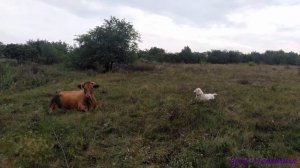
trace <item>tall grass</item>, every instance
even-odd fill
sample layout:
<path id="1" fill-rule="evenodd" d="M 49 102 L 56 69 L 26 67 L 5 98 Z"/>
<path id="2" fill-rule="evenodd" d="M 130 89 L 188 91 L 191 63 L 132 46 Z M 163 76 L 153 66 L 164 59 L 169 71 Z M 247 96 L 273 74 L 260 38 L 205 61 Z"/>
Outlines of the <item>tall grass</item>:
<path id="1" fill-rule="evenodd" d="M 21 90 L 28 89 L 44 85 L 52 78 L 46 74 L 45 70 L 41 68 L 38 64 L 30 63 L 21 65 L 17 65 L 13 63 L 5 62 L 4 63 L 0 63 L 0 90 L 4 90 L 8 89 L 15 90 Z"/>

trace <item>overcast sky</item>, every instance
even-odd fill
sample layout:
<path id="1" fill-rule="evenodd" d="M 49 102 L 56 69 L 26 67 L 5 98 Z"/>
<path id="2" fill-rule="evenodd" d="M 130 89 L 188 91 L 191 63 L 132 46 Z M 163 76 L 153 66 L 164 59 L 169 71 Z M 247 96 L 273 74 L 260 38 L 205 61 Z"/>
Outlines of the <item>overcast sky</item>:
<path id="1" fill-rule="evenodd" d="M 139 45 L 140 49 L 148 49 L 154 46 L 166 49 L 169 52 L 179 52 L 184 46 L 188 46 L 194 51 L 204 52 L 213 49 L 217 49 L 238 50 L 244 52 L 272 50 L 278 50 L 282 49 L 287 52 L 292 51 L 300 53 L 300 0 L 0 0 L 0 41 L 6 44 L 11 43 L 24 43 L 30 39 L 45 39 L 49 41 L 64 41 L 70 44 L 74 44 L 75 35 L 84 34 L 89 30 L 102 25 L 104 19 L 109 19 L 112 15 L 132 23 L 137 31 L 141 34 L 141 41 Z"/>

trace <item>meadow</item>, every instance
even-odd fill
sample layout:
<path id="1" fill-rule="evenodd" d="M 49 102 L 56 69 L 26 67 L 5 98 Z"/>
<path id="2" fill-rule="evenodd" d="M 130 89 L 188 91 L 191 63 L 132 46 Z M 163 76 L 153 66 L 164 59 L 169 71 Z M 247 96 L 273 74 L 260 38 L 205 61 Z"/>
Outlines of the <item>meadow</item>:
<path id="1" fill-rule="evenodd" d="M 50 66 L 34 64 L 30 65 L 16 66 L 12 63 L 0 63 L 1 80 L 0 85 L 0 167 L 208 167 L 246 167 L 242 165 L 233 166 L 228 160 L 233 157 L 297 159 L 296 167 L 300 167 L 300 70 L 298 66 L 291 66 L 248 64 L 150 64 L 147 68 L 125 69 L 114 72 L 104 73 L 97 73 L 93 71 L 72 71 L 59 64 Z M 99 105 L 97 109 L 87 112 L 59 109 L 49 115 L 48 110 L 48 105 L 51 98 L 58 90 L 72 90 L 77 89 L 76 85 L 86 80 L 92 80 L 101 86 L 94 90 Z M 218 93 L 217 99 L 212 102 L 198 103 L 194 101 L 193 89 L 199 87 L 205 92 L 210 93 L 214 92 Z M 256 165 L 250 162 L 247 167 L 292 167 L 289 165 Z"/>

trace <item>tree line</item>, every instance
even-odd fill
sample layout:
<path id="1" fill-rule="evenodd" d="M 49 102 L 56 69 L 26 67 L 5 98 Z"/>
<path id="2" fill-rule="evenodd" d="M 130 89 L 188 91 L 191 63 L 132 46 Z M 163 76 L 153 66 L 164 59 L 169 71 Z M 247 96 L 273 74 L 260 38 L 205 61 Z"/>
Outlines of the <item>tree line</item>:
<path id="1" fill-rule="evenodd" d="M 273 64 L 300 65 L 300 58 L 299 54 L 292 52 L 285 52 L 281 50 L 277 51 L 267 51 L 263 53 L 253 52 L 245 54 L 238 51 L 216 50 L 205 52 L 193 52 L 187 45 L 179 53 L 170 53 L 161 48 L 155 47 L 145 50 L 138 50 L 137 44 L 140 39 L 140 35 L 134 28 L 132 24 L 124 19 L 119 19 L 115 17 L 112 17 L 108 20 L 104 20 L 103 24 L 91 30 L 85 34 L 78 35 L 75 41 L 77 42 L 77 46 L 71 46 L 64 42 L 50 42 L 46 40 L 30 40 L 23 44 L 4 44 L 0 42 L 0 57 L 4 58 L 15 59 L 20 63 L 28 61 L 44 64 L 64 63 L 77 69 L 91 69 L 105 72 L 110 71 L 115 67 L 121 64 L 130 64 L 139 59 L 158 62 L 175 63 L 190 63 L 194 64 L 199 63 L 213 63 L 217 64 L 240 63 L 253 62 L 261 64 Z"/>
<path id="2" fill-rule="evenodd" d="M 69 45 L 64 42 L 58 41 L 60 42 L 49 42 L 46 40 L 41 40 L 37 39 L 39 40 L 30 40 L 28 41 L 24 44 L 6 44 L 6 45 L 0 42 L 0 57 L 17 60 L 18 63 L 22 63 L 27 61 L 34 62 L 42 64 L 50 64 L 59 63 L 65 60 L 67 55 L 69 51 Z"/>
<path id="3" fill-rule="evenodd" d="M 139 52 L 139 58 L 142 58 L 146 60 L 159 62 L 174 63 L 190 63 L 194 64 L 199 63 L 227 64 L 232 63 L 241 63 L 254 62 L 260 64 L 268 64 L 277 65 L 281 64 L 290 65 L 300 65 L 300 58 L 299 54 L 292 52 L 285 52 L 281 50 L 277 51 L 272 51 L 268 50 L 263 53 L 256 52 L 252 52 L 248 54 L 243 53 L 238 51 L 218 50 L 214 50 L 200 53 L 201 52 L 192 52 L 190 48 L 186 46 L 178 53 L 169 53 L 165 52 L 165 50 L 161 48 L 153 47 L 148 50 L 144 50 Z"/>

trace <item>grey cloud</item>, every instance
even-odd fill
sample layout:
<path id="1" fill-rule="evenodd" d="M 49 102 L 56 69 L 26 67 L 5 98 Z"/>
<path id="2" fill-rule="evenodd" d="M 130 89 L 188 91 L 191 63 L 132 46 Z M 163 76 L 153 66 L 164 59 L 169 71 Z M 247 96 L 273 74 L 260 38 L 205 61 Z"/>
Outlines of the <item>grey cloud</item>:
<path id="1" fill-rule="evenodd" d="M 251 0 L 253 1 L 245 0 L 232 0 L 228 1 L 220 0 L 167 0 L 150 0 L 146 1 L 140 0 L 133 0 L 129 1 L 119 0 L 104 0 L 103 3 L 111 6 L 118 5 L 128 6 L 150 12 L 171 17 L 176 23 L 183 24 L 190 24 L 190 25 L 203 27 L 204 26 L 208 26 L 215 23 L 218 24 L 232 24 L 226 19 L 226 15 L 235 10 L 241 8 L 261 8 L 267 5 L 273 4 L 277 4 L 276 0 L 263 1 L 259 0 Z"/>
<path id="2" fill-rule="evenodd" d="M 58 0 L 39 0 L 44 3 L 55 7 L 60 9 L 65 10 L 77 16 L 77 17 L 88 18 L 103 17 L 110 16 L 109 11 L 110 11 L 109 7 L 104 5 L 101 1 L 92 0 L 88 1 L 84 0 L 62 0 L 64 1 Z M 96 5 L 92 6 L 88 3 L 96 3 L 94 4 Z M 99 6 L 99 8 L 96 7 Z"/>
<path id="3" fill-rule="evenodd" d="M 133 0 L 129 1 L 119 0 L 92 0 L 88 1 L 80 0 L 66 0 L 62 1 L 58 0 L 40 0 L 45 3 L 68 11 L 80 17 L 97 17 L 106 18 L 112 15 L 117 14 L 116 7 L 125 6 L 135 8 L 152 13 L 163 15 L 172 18 L 176 23 L 185 24 L 189 24 L 197 26 L 207 26 L 213 23 L 218 23 L 227 24 L 226 15 L 236 9 L 247 6 L 253 6 L 258 7 L 263 6 L 267 3 L 255 0 L 254 1 L 242 0 L 233 0 L 229 1 L 217 0 L 175 0 L 177 1 L 171 0 Z M 86 3 L 95 3 L 104 7 L 101 9 L 94 9 Z"/>
<path id="4" fill-rule="evenodd" d="M 227 20 L 226 15 L 235 10 L 242 8 L 261 8 L 267 5 L 293 4 L 298 3 L 296 0 L 268 0 L 264 1 L 260 0 L 232 0 L 228 1 L 220 0 L 152 0 L 132 0 L 130 1 L 118 0 L 63 0 L 65 1 L 58 0 L 39 0 L 50 5 L 66 10 L 75 15 L 79 17 L 94 18 L 107 18 L 113 15 L 118 15 L 117 7 L 126 6 L 161 15 L 170 17 L 178 24 L 187 24 L 192 25 L 196 27 L 202 27 L 209 26 L 212 24 L 234 24 Z M 88 4 L 90 3 L 95 4 L 104 7 L 99 9 L 94 8 Z"/>
<path id="5" fill-rule="evenodd" d="M 122 17 L 119 7 L 129 7 L 141 10 L 151 14 L 157 14 L 169 17 L 178 24 L 183 24 L 192 25 L 193 28 L 202 28 L 198 30 L 210 30 L 212 24 L 221 25 L 227 24 L 226 28 L 232 28 L 238 30 L 245 30 L 245 34 L 230 34 L 216 35 L 212 33 L 208 35 L 218 39 L 223 38 L 224 46 L 228 46 L 239 47 L 239 45 L 251 48 L 257 48 L 257 50 L 261 50 L 265 48 L 273 48 L 272 45 L 276 48 L 278 44 L 289 47 L 291 45 L 285 45 L 286 41 L 293 45 L 300 40 L 296 27 L 287 25 L 277 27 L 276 33 L 269 37 L 264 36 L 260 37 L 247 31 L 247 24 L 243 23 L 230 22 L 226 17 L 229 13 L 242 13 L 245 11 L 254 11 L 265 8 L 266 6 L 293 5 L 300 3 L 296 0 L 232 0 L 228 1 L 220 0 L 146 0 L 133 0 L 129 1 L 119 0 L 37 0 L 34 1 L 30 0 L 27 2 L 42 2 L 45 12 L 53 12 L 53 17 L 63 17 L 61 18 L 53 19 L 53 23 L 60 23 L 66 27 L 63 31 L 68 31 L 74 27 L 74 34 L 79 34 L 92 27 L 98 24 L 97 19 L 101 23 L 103 19 L 107 19 L 112 16 Z M 222 46 L 223 44 L 216 43 L 212 40 L 207 40 L 207 43 L 190 40 L 184 41 L 180 39 L 173 40 L 175 44 L 169 45 L 168 39 L 163 42 L 164 35 L 161 37 L 152 38 L 145 40 L 144 46 L 149 46 L 150 43 L 167 48 L 168 47 L 173 50 L 186 43 L 191 43 L 195 46 L 210 48 L 214 48 L 220 44 Z M 2 38 L 1 41 L 16 41 L 25 39 L 24 33 L 5 34 L 2 32 L 11 32 L 3 29 L 0 33 Z M 61 39 L 62 35 L 57 33 L 56 31 L 48 32 L 49 36 L 43 35 L 40 29 L 34 26 L 35 29 L 32 35 L 39 33 L 40 37 L 42 35 L 50 38 L 55 37 Z M 47 13 L 46 17 L 51 17 L 52 15 Z M 31 25 L 25 24 L 30 28 Z M 56 9 L 60 9 L 57 13 Z M 40 24 L 48 24 L 43 22 Z M 67 39 L 67 36 L 63 38 Z M 48 26 L 53 26 L 53 24 Z"/>
<path id="6" fill-rule="evenodd" d="M 231 1 L 231 2 L 215 0 L 206 1 L 202 0 L 198 1 L 192 0 L 181 0 L 173 1 L 175 0 L 153 1 L 143 1 L 135 0 L 128 2 L 123 1 L 119 0 L 114 0 L 110 1 L 105 1 L 111 5 L 116 4 L 121 4 L 125 6 L 129 6 L 153 13 L 160 14 L 166 16 L 168 16 L 178 23 L 192 24 L 195 25 L 205 25 L 225 20 L 226 14 L 232 10 L 238 7 L 240 4 L 235 1 Z"/>

